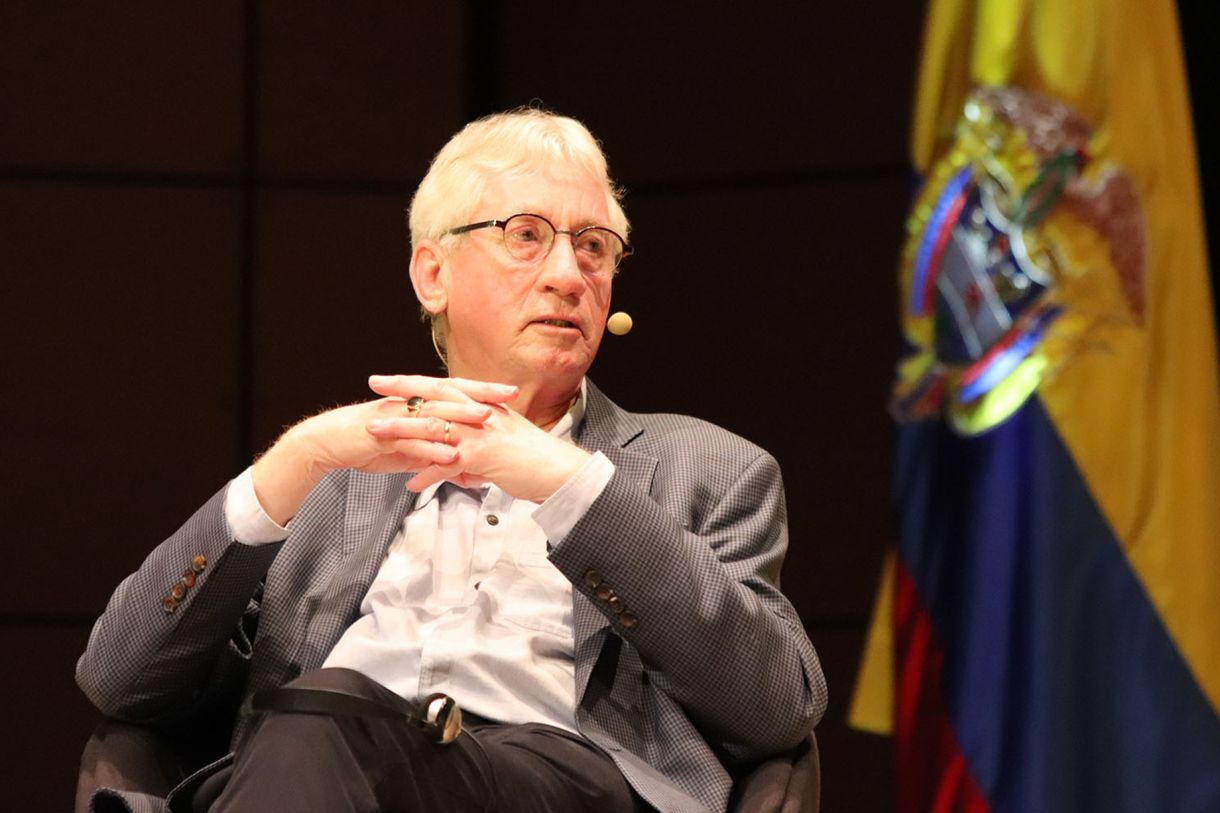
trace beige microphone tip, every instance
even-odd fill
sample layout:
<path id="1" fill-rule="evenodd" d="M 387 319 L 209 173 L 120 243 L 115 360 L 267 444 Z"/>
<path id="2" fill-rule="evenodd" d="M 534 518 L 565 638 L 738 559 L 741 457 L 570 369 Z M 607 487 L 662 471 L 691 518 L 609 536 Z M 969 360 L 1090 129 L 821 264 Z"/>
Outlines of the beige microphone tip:
<path id="1" fill-rule="evenodd" d="M 610 316 L 607 322 L 607 328 L 612 334 L 620 336 L 627 334 L 633 327 L 633 321 L 631 316 L 625 312 L 619 311 Z"/>

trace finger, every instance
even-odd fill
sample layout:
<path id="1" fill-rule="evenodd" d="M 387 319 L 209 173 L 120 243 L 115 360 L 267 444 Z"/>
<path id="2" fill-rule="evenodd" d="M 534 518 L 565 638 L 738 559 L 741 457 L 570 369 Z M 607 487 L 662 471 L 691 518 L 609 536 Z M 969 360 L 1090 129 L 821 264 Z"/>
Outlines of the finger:
<path id="1" fill-rule="evenodd" d="M 413 375 L 374 375 L 369 378 L 369 388 L 381 395 L 405 398 L 420 396 L 428 400 L 445 400 L 443 401 L 498 403 L 511 400 L 516 397 L 519 388 L 510 385 L 454 378 L 450 379 Z"/>
<path id="2" fill-rule="evenodd" d="M 432 417 L 442 420 L 473 425 L 482 425 L 491 417 L 493 408 L 485 404 L 474 404 L 435 400 L 425 402 L 420 409 L 418 415 L 425 417 Z"/>
<path id="3" fill-rule="evenodd" d="M 382 447 L 385 452 L 409 461 L 408 470 L 421 471 L 443 466 L 448 467 L 453 465 L 459 454 L 454 447 L 447 444 L 415 439 L 389 439 L 382 442 Z"/>
<path id="4" fill-rule="evenodd" d="M 366 430 L 376 436 L 425 437 L 435 439 L 443 438 L 445 424 L 468 426 L 477 428 L 483 426 L 492 414 L 492 408 L 479 404 L 458 404 L 430 400 L 416 413 L 406 410 L 405 416 L 403 404 L 388 399 L 377 406 L 377 412 L 364 422 Z"/>
<path id="5" fill-rule="evenodd" d="M 482 403 L 497 404 L 510 401 L 516 398 L 519 393 L 519 388 L 515 385 L 458 378 L 448 378 L 447 382 L 473 399 Z"/>
<path id="6" fill-rule="evenodd" d="M 476 400 L 469 396 L 460 388 L 449 384 L 450 379 L 413 375 L 371 375 L 368 382 L 371 389 L 381 395 L 406 399 L 416 395 L 428 400 L 450 400 L 472 403 Z"/>
<path id="7" fill-rule="evenodd" d="M 443 465 L 432 465 L 419 471 L 406 485 L 407 491 L 420 492 L 435 484 L 460 474 L 460 468 L 447 466 Z"/>
<path id="8" fill-rule="evenodd" d="M 468 472 L 464 472 L 456 476 L 447 478 L 447 480 L 464 489 L 477 489 L 491 482 L 480 477 L 474 475 Z"/>
<path id="9" fill-rule="evenodd" d="M 427 440 L 440 443 L 445 441 L 445 428 L 446 420 L 436 417 L 384 417 L 370 420 L 366 423 L 366 432 L 380 439 L 406 439 Z"/>

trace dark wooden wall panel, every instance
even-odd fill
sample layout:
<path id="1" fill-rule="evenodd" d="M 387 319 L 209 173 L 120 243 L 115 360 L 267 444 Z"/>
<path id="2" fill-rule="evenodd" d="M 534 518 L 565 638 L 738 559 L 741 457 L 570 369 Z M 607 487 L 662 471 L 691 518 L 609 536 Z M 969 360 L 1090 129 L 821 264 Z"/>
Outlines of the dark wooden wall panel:
<path id="1" fill-rule="evenodd" d="M 465 5 L 443 0 L 406 3 L 384 0 L 353 7 L 341 3 L 276 0 L 260 4 L 259 162 L 264 171 L 272 174 L 310 177 L 421 178 L 432 155 L 460 125 L 465 111 L 466 62 Z"/>
<path id="2" fill-rule="evenodd" d="M 393 193 L 379 194 L 284 192 L 265 193 L 260 206 L 254 361 L 257 386 L 252 418 L 257 449 L 268 445 L 285 426 L 323 406 L 376 397 L 366 388 L 369 373 L 410 372 L 441 374 L 408 277 L 409 250 L 403 212 L 407 195 Z"/>
<path id="3" fill-rule="evenodd" d="M 28 622 L 0 622 L 0 650 L 6 654 L 0 664 L 0 680 L 7 702 L 3 703 L 4 735 L 0 739 L 0 777 L 4 782 L 4 808 L 15 811 L 71 811 L 80 756 L 96 720 L 92 707 L 76 686 L 74 678 L 75 663 L 84 648 L 91 625 L 82 622 L 63 624 L 32 621 Z"/>
<path id="4" fill-rule="evenodd" d="M 0 400 L 0 423 L 6 430 L 6 532 L 21 543 L 22 567 L 0 569 L 0 613 L 45 614 L 55 617 L 89 617 L 98 613 L 117 581 L 220 483 L 235 461 L 237 325 L 237 222 L 234 196 L 228 192 L 59 184 L 0 183 L 0 268 L 4 269 L 5 296 L 0 297 L 0 336 L 6 351 L 5 379 L 13 394 Z"/>
<path id="5" fill-rule="evenodd" d="M 823 624 L 811 630 L 823 664 L 831 694 L 831 705 L 817 730 L 822 770 L 822 810 L 826 813 L 881 813 L 892 809 L 893 758 L 889 739 L 856 731 L 848 727 L 846 721 L 857 671 L 863 628 L 855 624 L 837 625 Z"/>
<path id="6" fill-rule="evenodd" d="M 174 171 L 208 173 L 237 171 L 239 158 L 241 15 L 238 0 L 193 4 L 139 0 L 102 6 L 58 0 L 8 0 L 0 5 L 0 32 L 4 32 L 0 65 L 0 166 L 36 166 L 98 170 Z"/>
<path id="7" fill-rule="evenodd" d="M 706 3 L 700 2 L 620 4 L 610 13 L 602 6 L 572 4 L 560 14 L 504 14 L 502 102 L 521 105 L 535 99 L 588 121 L 607 145 L 614 171 L 627 183 L 749 176 L 906 163 L 906 121 L 921 4 Z"/>

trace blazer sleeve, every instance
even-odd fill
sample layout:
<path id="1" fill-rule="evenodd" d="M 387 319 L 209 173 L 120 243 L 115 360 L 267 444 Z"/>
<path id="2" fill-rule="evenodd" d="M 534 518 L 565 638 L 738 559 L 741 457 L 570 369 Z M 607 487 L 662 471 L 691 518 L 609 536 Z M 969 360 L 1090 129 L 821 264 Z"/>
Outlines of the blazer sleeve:
<path id="1" fill-rule="evenodd" d="M 723 459 L 692 460 L 690 450 L 684 450 L 686 477 L 667 477 L 649 493 L 635 480 L 617 471 L 587 513 L 553 549 L 550 559 L 606 616 L 617 634 L 638 650 L 645 665 L 664 673 L 667 689 L 713 745 L 741 760 L 758 759 L 793 747 L 807 737 L 827 707 L 827 689 L 818 658 L 795 610 L 779 590 L 779 573 L 788 542 L 784 491 L 777 461 L 751 444 L 749 461 L 726 467 Z M 716 475 L 693 476 L 700 467 Z"/>
<path id="2" fill-rule="evenodd" d="M 148 556 L 137 571 L 122 581 L 94 626 L 87 647 L 77 664 L 76 680 L 88 698 L 107 716 L 140 723 L 163 723 L 188 717 L 216 697 L 239 690 L 248 664 L 262 581 L 282 543 L 252 546 L 233 541 L 224 516 L 224 488 Z"/>

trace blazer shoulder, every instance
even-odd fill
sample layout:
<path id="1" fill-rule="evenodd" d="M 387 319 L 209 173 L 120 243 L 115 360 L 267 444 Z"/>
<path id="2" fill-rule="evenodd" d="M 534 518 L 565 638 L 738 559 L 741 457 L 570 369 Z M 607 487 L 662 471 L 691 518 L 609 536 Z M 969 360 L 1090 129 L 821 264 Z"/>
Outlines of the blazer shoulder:
<path id="1" fill-rule="evenodd" d="M 681 479 L 700 478 L 720 479 L 731 478 L 757 464 L 778 476 L 778 466 L 774 457 L 757 444 L 706 420 L 683 414 L 636 412 L 626 410 L 614 403 L 589 382 L 589 403 L 586 428 L 587 447 L 605 450 L 615 449 L 656 459 L 662 469 L 681 473 Z"/>
<path id="2" fill-rule="evenodd" d="M 664 413 L 636 413 L 632 415 L 644 430 L 628 446 L 638 451 L 654 454 L 662 458 L 676 454 L 714 460 L 727 464 L 745 466 L 761 457 L 773 459 L 769 452 L 757 444 L 731 431 L 705 420 L 687 415 Z"/>
<path id="3" fill-rule="evenodd" d="M 761 454 L 766 454 L 766 449 L 734 432 L 698 417 L 668 413 L 632 413 L 633 418 L 638 420 L 644 431 L 639 435 L 638 442 L 662 445 L 695 443 L 699 446 L 718 447 L 737 450 L 748 457 L 757 457 Z"/>

